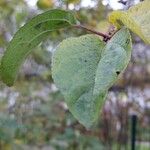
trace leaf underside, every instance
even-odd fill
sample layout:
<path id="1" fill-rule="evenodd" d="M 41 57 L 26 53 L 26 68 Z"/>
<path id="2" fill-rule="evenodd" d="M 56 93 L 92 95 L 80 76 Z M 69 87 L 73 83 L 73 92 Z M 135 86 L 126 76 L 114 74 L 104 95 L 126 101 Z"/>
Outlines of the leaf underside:
<path id="1" fill-rule="evenodd" d="M 121 73 L 126 67 L 130 59 L 131 53 L 131 39 L 129 31 L 125 28 L 122 28 L 119 32 L 115 34 L 111 40 L 106 44 L 98 37 L 94 35 L 85 35 L 78 38 L 70 38 L 63 41 L 58 47 L 54 53 L 52 63 L 52 74 L 54 81 L 64 96 L 69 109 L 72 113 L 79 121 L 81 123 L 88 128 L 92 126 L 97 120 L 99 115 L 100 108 L 101 108 L 107 94 L 108 90 L 118 78 L 118 72 Z"/>
<path id="2" fill-rule="evenodd" d="M 115 25 L 116 27 L 120 29 L 122 25 L 124 25 L 129 28 L 129 29 L 135 33 L 140 37 L 141 37 L 144 42 L 150 44 L 150 1 L 148 0 L 143 2 L 142 2 L 132 7 L 128 10 L 126 11 L 114 11 L 110 14 L 109 19 L 109 21 Z"/>
<path id="3" fill-rule="evenodd" d="M 19 69 L 21 65 L 27 56 L 29 55 L 33 48 L 34 48 L 49 35 L 50 32 L 61 28 L 67 27 L 73 24 L 76 24 L 76 19 L 75 19 L 73 14 L 67 11 L 55 9 L 54 10 L 50 10 L 39 15 L 38 15 L 32 19 L 22 27 L 20 28 L 11 41 L 8 46 L 2 58 L 0 69 L 1 73 L 1 77 L 4 83 L 5 83 L 9 86 L 13 85 L 14 81 L 16 78 Z"/>

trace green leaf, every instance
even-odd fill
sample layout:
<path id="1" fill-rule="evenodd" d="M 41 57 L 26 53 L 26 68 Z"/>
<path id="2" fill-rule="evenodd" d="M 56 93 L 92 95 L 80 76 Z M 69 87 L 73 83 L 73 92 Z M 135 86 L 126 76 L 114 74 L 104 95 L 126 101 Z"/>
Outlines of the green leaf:
<path id="1" fill-rule="evenodd" d="M 119 74 L 125 69 L 130 59 L 131 53 L 131 38 L 128 29 L 124 28 L 115 34 L 111 40 L 109 41 L 107 45 L 102 41 L 101 41 L 99 37 L 94 35 L 85 35 L 78 38 L 70 38 L 63 41 L 58 47 L 54 53 L 52 61 L 52 74 L 54 81 L 64 96 L 69 109 L 72 113 L 79 121 L 81 123 L 86 127 L 90 127 L 97 121 L 99 114 L 100 109 L 102 106 L 109 88 L 110 88 L 117 79 Z"/>
<path id="2" fill-rule="evenodd" d="M 50 32 L 58 29 L 70 26 L 74 24 L 76 24 L 76 20 L 73 14 L 70 12 L 62 10 L 54 9 L 55 10 L 50 10 L 41 14 L 37 16 L 32 19 L 21 28 L 19 30 L 9 44 L 7 49 L 6 50 L 2 59 L 0 68 L 1 72 L 1 77 L 4 83 L 5 83 L 10 86 L 13 85 L 15 79 L 19 69 L 21 65 L 25 59 L 30 53 L 33 48 L 35 47 L 48 36 Z"/>
<path id="3" fill-rule="evenodd" d="M 110 14 L 109 19 L 110 22 L 114 24 L 117 28 L 121 28 L 122 25 L 124 25 L 128 27 L 129 29 L 135 33 L 140 37 L 141 37 L 144 42 L 150 44 L 150 11 L 150 1 L 148 0 L 146 2 L 146 0 L 130 8 L 129 10 L 125 11 L 114 11 Z"/>

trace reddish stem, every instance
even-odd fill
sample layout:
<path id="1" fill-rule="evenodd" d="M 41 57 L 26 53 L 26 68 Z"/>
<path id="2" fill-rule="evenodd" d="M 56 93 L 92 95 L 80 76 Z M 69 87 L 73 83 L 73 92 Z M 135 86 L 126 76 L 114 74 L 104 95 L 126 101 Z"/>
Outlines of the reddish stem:
<path id="1" fill-rule="evenodd" d="M 111 37 L 108 35 L 94 30 L 81 25 L 74 25 L 74 27 L 82 29 L 84 29 L 98 35 L 103 37 L 104 39 L 104 41 L 108 41 Z"/>

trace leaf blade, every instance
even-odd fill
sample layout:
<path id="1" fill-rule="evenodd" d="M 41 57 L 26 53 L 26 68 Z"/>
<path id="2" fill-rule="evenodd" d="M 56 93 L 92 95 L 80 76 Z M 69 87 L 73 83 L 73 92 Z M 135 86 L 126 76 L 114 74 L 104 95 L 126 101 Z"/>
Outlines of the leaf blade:
<path id="1" fill-rule="evenodd" d="M 70 38 L 66 40 L 63 41 L 58 47 L 55 52 L 53 56 L 52 63 L 52 74 L 54 81 L 55 82 L 57 86 L 63 94 L 68 105 L 69 109 L 78 120 L 87 126 L 90 126 L 92 121 L 89 123 L 85 122 L 85 120 L 93 120 L 92 117 L 94 118 L 94 114 L 88 113 L 87 109 L 91 109 L 86 106 L 86 102 L 89 101 L 90 104 L 90 100 L 92 97 L 92 89 L 90 88 L 94 83 L 94 76 L 96 69 L 98 63 L 100 58 L 101 52 L 103 48 L 105 45 L 97 36 L 93 35 L 86 35 L 78 38 Z M 78 106 L 81 105 L 82 107 Z M 93 109 L 92 107 L 91 110 Z"/>
<path id="2" fill-rule="evenodd" d="M 123 25 L 127 26 L 130 30 L 137 34 L 145 43 L 150 44 L 150 34 L 149 36 L 150 28 L 150 1 L 144 1 L 130 8 L 126 11 L 114 11 L 110 14 L 109 19 L 109 21 L 113 24 L 119 29 L 120 29 L 122 25 Z"/>
<path id="3" fill-rule="evenodd" d="M 130 59 L 131 53 L 131 38 L 128 29 L 124 28 L 115 34 L 113 38 L 109 41 L 107 45 L 103 42 L 96 36 L 92 35 L 88 35 L 82 36 L 78 38 L 70 38 L 62 42 L 58 47 L 55 52 L 53 56 L 52 63 L 52 76 L 56 85 L 60 90 L 64 96 L 69 109 L 78 121 L 82 124 L 88 128 L 92 126 L 97 120 L 99 116 L 99 111 L 103 104 L 107 94 L 108 90 L 118 78 L 116 71 L 122 72 L 126 67 Z M 122 37 L 122 40 L 119 39 Z"/>
<path id="4" fill-rule="evenodd" d="M 57 9 L 53 10 L 50 10 L 37 16 L 32 19 L 26 24 L 18 30 L 14 37 L 9 44 L 7 50 L 6 50 L 2 59 L 0 69 L 1 67 L 1 77 L 4 83 L 5 83 L 10 86 L 13 85 L 14 81 L 16 78 L 19 69 L 21 65 L 25 59 L 30 53 L 33 48 L 35 47 L 48 36 L 50 32 L 58 29 L 70 26 L 74 24 L 76 24 L 76 20 L 74 16 L 71 12 L 66 11 Z"/>

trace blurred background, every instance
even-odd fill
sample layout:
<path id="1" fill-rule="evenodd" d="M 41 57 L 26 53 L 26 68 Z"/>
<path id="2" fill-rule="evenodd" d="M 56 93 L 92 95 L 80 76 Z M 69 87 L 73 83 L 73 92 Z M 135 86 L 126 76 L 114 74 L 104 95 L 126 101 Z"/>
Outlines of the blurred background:
<path id="1" fill-rule="evenodd" d="M 0 85 L 0 150 L 84 150 L 130 150 L 131 146 L 132 136 L 136 134 L 136 146 L 136 150 L 150 150 L 150 47 L 142 42 L 137 36 L 133 35 L 133 48 L 132 59 L 126 70 L 118 82 L 110 90 L 107 99 L 99 116 L 99 122 L 97 127 L 91 130 L 86 130 L 71 114 L 68 109 L 63 97 L 54 84 L 51 75 L 51 56 L 57 45 L 64 39 L 73 36 L 78 36 L 88 33 L 79 29 L 68 28 L 67 29 L 51 32 L 47 40 L 43 42 L 37 47 L 35 49 L 25 62 L 20 70 L 18 79 L 13 87 L 9 88 L 1 82 Z M 106 19 L 109 13 L 113 10 L 121 9 L 125 10 L 134 5 L 140 2 L 140 0 L 57 0 L 0 0 L 0 58 L 2 57 L 8 43 L 12 38 L 15 32 L 30 19 L 34 16 L 48 9 L 59 8 L 76 11 L 76 16 L 81 23 L 82 24 L 98 31 L 105 32 L 108 30 L 109 25 Z M 136 126 L 136 133 L 132 130 Z"/>

